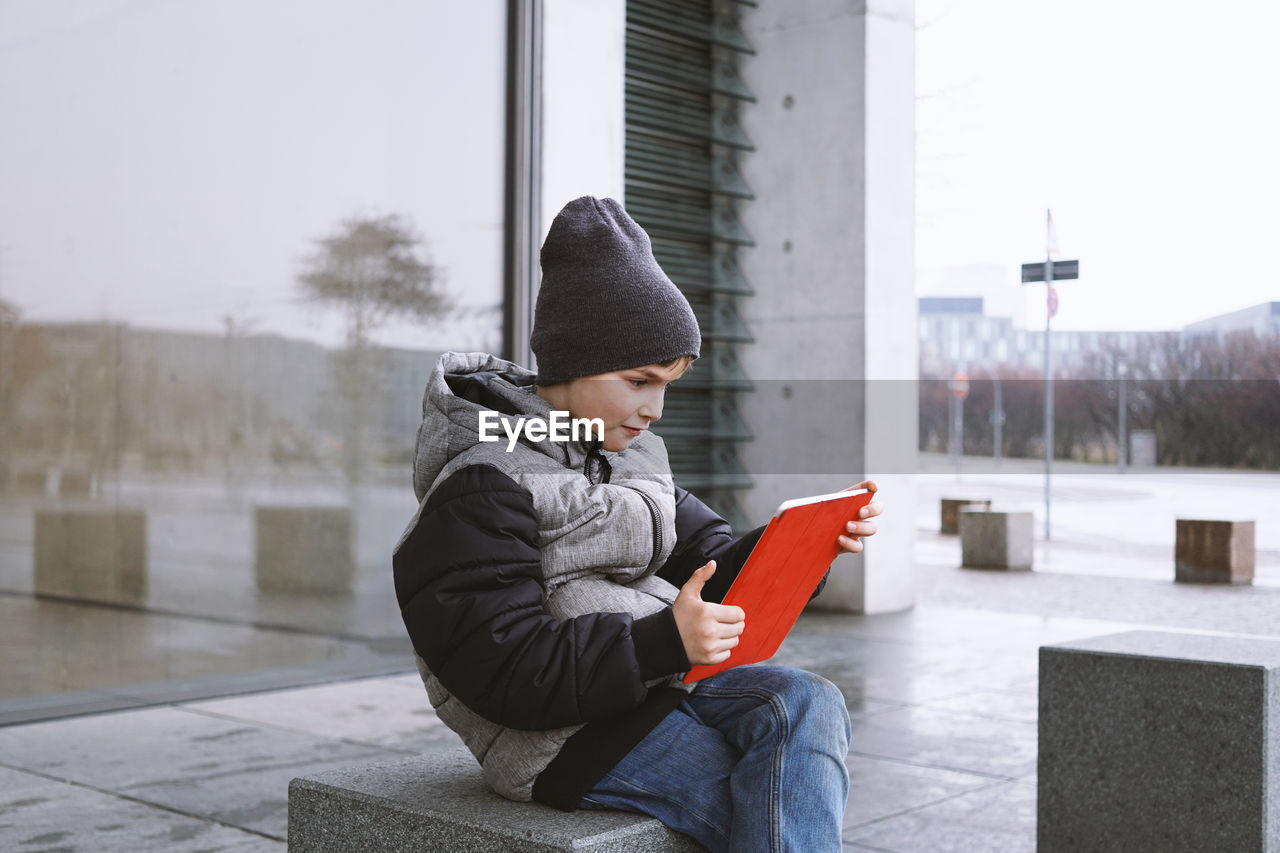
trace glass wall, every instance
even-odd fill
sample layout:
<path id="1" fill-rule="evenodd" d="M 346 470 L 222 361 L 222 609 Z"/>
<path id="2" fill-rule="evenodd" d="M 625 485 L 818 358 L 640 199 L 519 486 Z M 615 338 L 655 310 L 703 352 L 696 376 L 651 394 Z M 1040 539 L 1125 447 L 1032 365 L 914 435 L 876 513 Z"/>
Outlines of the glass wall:
<path id="1" fill-rule="evenodd" d="M 409 467 L 423 386 L 440 351 L 501 347 L 506 5 L 307 0 L 295 2 L 60 0 L 0 6 L 0 387 L 0 709 L 6 703 L 91 690 L 122 696 L 144 683 L 237 677 L 321 665 L 409 664 L 391 578 L 391 548 L 415 509 Z"/>

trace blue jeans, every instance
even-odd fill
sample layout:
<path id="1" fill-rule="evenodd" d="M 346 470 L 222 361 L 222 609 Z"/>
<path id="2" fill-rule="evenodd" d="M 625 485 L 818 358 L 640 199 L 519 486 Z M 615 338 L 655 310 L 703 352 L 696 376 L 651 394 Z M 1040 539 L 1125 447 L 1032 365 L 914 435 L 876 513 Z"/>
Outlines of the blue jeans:
<path id="1" fill-rule="evenodd" d="M 677 710 L 673 711 L 588 793 L 580 805 L 584 808 L 610 808 L 645 813 L 694 838 L 712 851 L 841 851 L 842 822 L 850 784 L 845 761 L 852 732 L 843 696 L 831 682 L 803 670 L 765 665 L 734 667 L 702 681 Z"/>

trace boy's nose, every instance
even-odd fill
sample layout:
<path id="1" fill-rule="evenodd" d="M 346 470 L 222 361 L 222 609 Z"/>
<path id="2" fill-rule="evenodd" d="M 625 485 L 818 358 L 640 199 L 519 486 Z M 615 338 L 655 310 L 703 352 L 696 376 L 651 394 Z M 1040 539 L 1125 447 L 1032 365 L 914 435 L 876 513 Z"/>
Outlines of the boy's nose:
<path id="1" fill-rule="evenodd" d="M 646 418 L 651 421 L 655 421 L 661 419 L 663 408 L 663 397 L 659 396 L 656 400 L 649 401 L 642 405 L 638 411 L 641 416 Z"/>

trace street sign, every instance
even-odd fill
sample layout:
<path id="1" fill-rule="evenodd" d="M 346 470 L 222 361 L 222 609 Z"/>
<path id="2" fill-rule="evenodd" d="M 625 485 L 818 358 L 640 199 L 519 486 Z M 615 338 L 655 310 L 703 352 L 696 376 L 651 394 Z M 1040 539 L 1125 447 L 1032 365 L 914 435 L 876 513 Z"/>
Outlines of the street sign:
<path id="1" fill-rule="evenodd" d="M 1072 260 L 1054 261 L 1053 266 L 1053 280 L 1078 279 L 1078 259 Z M 1027 263 L 1021 266 L 1021 283 L 1045 282 L 1045 262 Z"/>
<path id="2" fill-rule="evenodd" d="M 1047 309 L 1050 317 L 1055 317 L 1059 306 L 1057 290 L 1053 287 L 1049 285 L 1047 293 Z"/>

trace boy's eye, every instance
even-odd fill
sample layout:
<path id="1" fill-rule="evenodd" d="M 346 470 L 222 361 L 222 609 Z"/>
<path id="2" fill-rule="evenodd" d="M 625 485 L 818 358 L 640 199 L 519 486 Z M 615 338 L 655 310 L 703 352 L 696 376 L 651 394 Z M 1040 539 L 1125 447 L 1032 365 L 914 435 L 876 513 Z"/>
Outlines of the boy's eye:
<path id="1" fill-rule="evenodd" d="M 642 379 L 629 379 L 628 381 L 632 386 L 637 388 L 642 387 L 646 384 L 646 380 Z"/>

